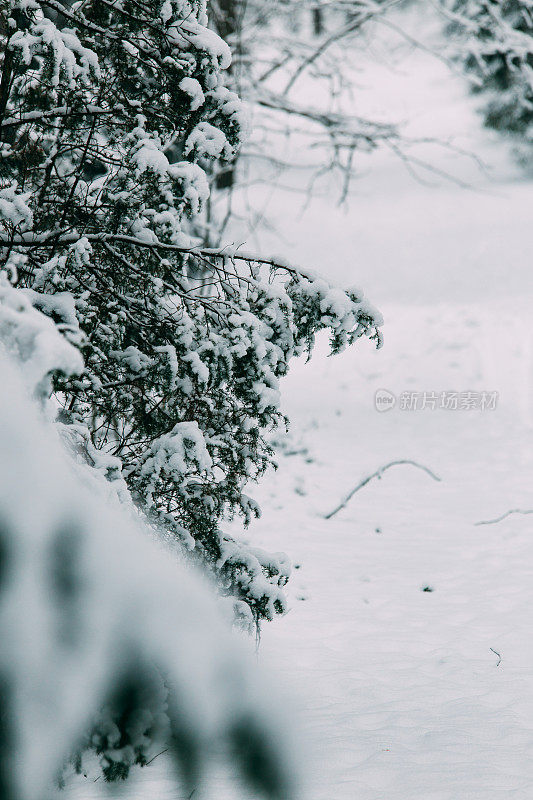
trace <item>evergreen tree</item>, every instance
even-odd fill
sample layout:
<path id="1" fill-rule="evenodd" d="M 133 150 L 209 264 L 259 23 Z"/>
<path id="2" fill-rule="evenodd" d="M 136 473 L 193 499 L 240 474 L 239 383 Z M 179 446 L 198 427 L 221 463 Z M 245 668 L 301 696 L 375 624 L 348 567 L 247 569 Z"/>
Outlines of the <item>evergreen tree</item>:
<path id="1" fill-rule="evenodd" d="M 0 265 L 37 308 L 50 317 L 67 339 L 82 351 L 86 368 L 81 376 L 56 377 L 53 386 L 61 417 L 77 450 L 125 495 L 131 496 L 152 524 L 176 540 L 215 572 L 224 593 L 234 598 L 236 612 L 251 624 L 284 609 L 283 587 L 289 572 L 286 557 L 270 555 L 232 540 L 222 530 L 223 520 L 238 512 L 248 522 L 260 509 L 244 492 L 246 483 L 261 476 L 273 460 L 265 432 L 284 421 L 279 409 L 279 383 L 294 356 L 311 351 L 316 332 L 329 327 L 333 353 L 366 334 L 379 342 L 379 316 L 357 291 L 334 290 L 325 281 L 284 264 L 226 249 L 201 249 L 190 231 L 208 196 L 206 171 L 212 163 L 232 160 L 247 125 L 237 96 L 220 84 L 220 71 L 230 65 L 229 47 L 208 27 L 204 0 L 2 0 L 0 110 Z"/>
<path id="2" fill-rule="evenodd" d="M 533 144 L 533 0 L 456 0 L 444 4 L 450 10 L 453 31 L 460 33 L 462 39 L 460 56 L 467 71 L 472 75 L 474 90 L 485 95 L 484 116 L 486 126 L 502 132 L 514 135 L 527 144 Z"/>
<path id="3" fill-rule="evenodd" d="M 209 588 L 193 572 L 188 564 L 172 559 L 147 532 L 132 507 L 119 502 L 103 476 L 65 451 L 58 434 L 62 426 L 45 421 L 54 404 L 49 397 L 51 375 L 79 375 L 84 368 L 79 351 L 65 340 L 52 320 L 32 306 L 26 294 L 0 278 L 0 623 L 0 799 L 4 800 L 53 800 L 55 782 L 63 783 L 65 762 L 72 757 L 77 772 L 91 771 L 89 783 L 93 782 L 97 757 L 103 780 L 126 780 L 133 765 L 146 765 L 165 751 L 170 766 L 178 767 L 176 797 L 194 794 L 215 750 L 240 771 L 254 797 L 257 792 L 282 800 L 293 796 L 294 770 L 283 718 L 270 691 L 266 707 L 261 675 L 232 637 Z"/>

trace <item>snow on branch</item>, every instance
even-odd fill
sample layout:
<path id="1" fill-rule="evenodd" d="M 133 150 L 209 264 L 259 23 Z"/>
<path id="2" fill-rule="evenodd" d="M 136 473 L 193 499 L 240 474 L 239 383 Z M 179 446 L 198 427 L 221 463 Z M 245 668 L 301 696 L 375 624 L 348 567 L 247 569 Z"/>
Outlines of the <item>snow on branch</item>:
<path id="1" fill-rule="evenodd" d="M 6 57 L 0 67 L 0 155 L 4 174 L 0 186 L 0 266 L 34 311 L 42 312 L 64 341 L 84 358 L 82 373 L 66 370 L 47 373 L 46 384 L 66 438 L 98 474 L 105 474 L 117 496 L 135 501 L 153 526 L 217 577 L 220 593 L 233 599 L 239 616 L 251 627 L 285 609 L 283 589 L 291 569 L 284 554 L 267 555 L 233 539 L 223 530 L 226 521 L 237 513 L 247 525 L 261 510 L 243 490 L 275 463 L 267 431 L 288 423 L 281 411 L 280 383 L 296 357 L 311 353 L 318 333 L 328 331 L 333 354 L 365 337 L 381 346 L 381 316 L 358 288 L 335 288 L 317 274 L 281 260 L 235 248 L 198 247 L 197 224 L 209 201 L 209 174 L 216 164 L 229 164 L 248 130 L 246 116 L 239 98 L 225 86 L 221 72 L 231 64 L 228 44 L 208 27 L 202 0 L 140 0 L 128 6 L 110 1 L 71 4 L 57 0 L 13 0 L 16 12 L 6 37 Z"/>
<path id="2" fill-rule="evenodd" d="M 259 677 L 220 619 L 208 586 L 187 567 L 151 539 L 136 517 L 108 497 L 103 484 L 89 468 L 74 463 L 61 446 L 55 427 L 42 421 L 21 380 L 17 365 L 3 353 L 0 357 L 0 635 L 0 792 L 1 800 L 37 800 L 50 795 L 51 786 L 74 751 L 81 770 L 86 749 L 96 751 L 105 777 L 126 777 L 133 764 L 146 764 L 166 748 L 180 769 L 187 790 L 197 787 L 205 763 L 222 742 L 241 769 L 251 789 L 285 800 L 293 795 L 293 778 L 284 730 L 268 690 L 269 707 L 260 699 Z"/>

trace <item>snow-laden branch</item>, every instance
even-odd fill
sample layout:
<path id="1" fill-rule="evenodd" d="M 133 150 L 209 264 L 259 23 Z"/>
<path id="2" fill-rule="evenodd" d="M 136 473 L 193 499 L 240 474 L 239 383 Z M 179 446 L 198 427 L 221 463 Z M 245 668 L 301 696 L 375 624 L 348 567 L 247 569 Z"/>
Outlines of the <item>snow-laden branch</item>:
<path id="1" fill-rule="evenodd" d="M 35 123 L 49 119 L 81 116 L 88 115 L 103 116 L 116 113 L 117 109 L 112 109 L 102 108 L 95 105 L 88 104 L 84 109 L 73 109 L 67 106 L 59 106 L 50 110 L 42 110 L 23 113 L 16 117 L 9 117 L 3 120 L 0 124 L 0 128 L 7 128 L 29 123 Z"/>
<path id="2" fill-rule="evenodd" d="M 132 236 L 108 233 L 84 234 L 83 237 L 74 232 L 52 231 L 39 235 L 32 233 L 16 235 L 10 238 L 0 236 L 0 247 L 40 248 L 48 246 L 68 246 L 76 243 L 82 238 L 92 244 L 120 243 L 143 249 L 184 254 L 203 259 L 219 259 L 223 261 L 236 262 L 266 266 L 275 271 L 283 271 L 290 274 L 299 275 L 311 281 L 315 280 L 320 276 L 316 272 L 291 266 L 289 262 L 278 257 L 274 256 L 269 257 L 255 253 L 240 250 L 233 247 L 189 247 L 167 243 L 156 240 L 147 240 Z"/>
<path id="3" fill-rule="evenodd" d="M 196 225 L 209 200 L 208 166 L 229 163 L 242 142 L 248 124 L 239 97 L 225 86 L 219 71 L 230 67 L 229 45 L 206 26 L 204 0 L 164 3 L 140 0 L 126 6 L 112 1 L 70 4 L 64 0 L 14 0 L 19 8 L 8 53 L 14 53 L 10 70 L 3 69 L 5 93 L 2 159 L 4 182 L 0 192 L 0 266 L 33 306 L 47 317 L 85 355 L 82 375 L 54 375 L 49 385 L 66 427 L 73 433 L 83 429 L 81 452 L 138 503 L 151 522 L 210 570 L 243 624 L 251 627 L 285 609 L 283 588 L 291 571 L 285 555 L 265 553 L 228 537 L 222 529 L 228 516 L 239 513 L 247 525 L 261 510 L 243 489 L 263 475 L 274 457 L 265 432 L 286 421 L 281 411 L 280 384 L 295 357 L 311 354 L 317 335 L 326 330 L 333 354 L 366 337 L 381 345 L 381 317 L 358 288 L 336 288 L 318 275 L 282 260 L 232 247 L 199 246 Z M 343 128 L 335 121 L 333 134 Z"/>
<path id="4" fill-rule="evenodd" d="M 293 796 L 293 773 L 285 735 L 286 721 L 279 725 L 269 689 L 269 707 L 260 697 L 265 688 L 257 671 L 227 629 L 207 585 L 174 555 L 155 543 L 132 507 L 124 508 L 109 497 L 108 483 L 64 451 L 54 426 L 44 424 L 21 381 L 18 366 L 0 353 L 0 547 L 1 559 L 0 636 L 0 797 L 4 800 L 39 800 L 56 795 L 51 786 L 79 746 L 81 767 L 85 747 L 96 750 L 104 775 L 109 778 L 119 764 L 125 778 L 133 764 L 148 764 L 165 748 L 182 772 L 187 793 L 196 786 L 205 765 L 216 747 L 240 767 L 254 797 L 257 790 L 280 800 Z M 25 327 L 38 328 L 38 312 L 15 312 L 19 313 L 18 338 L 27 342 Z M 41 314 L 41 327 L 48 337 L 52 323 Z M 4 295 L 0 303 L 0 323 L 5 319 Z M 53 343 L 49 337 L 49 355 L 53 356 Z"/>

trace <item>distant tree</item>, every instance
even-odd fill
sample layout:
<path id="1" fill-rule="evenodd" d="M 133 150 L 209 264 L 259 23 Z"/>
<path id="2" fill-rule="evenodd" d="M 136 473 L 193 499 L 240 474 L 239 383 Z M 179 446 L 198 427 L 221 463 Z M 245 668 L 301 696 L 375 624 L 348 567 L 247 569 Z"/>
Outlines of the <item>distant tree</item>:
<path id="1" fill-rule="evenodd" d="M 272 0 L 267 3 L 260 0 L 213 0 L 211 23 L 214 28 L 231 46 L 234 55 L 232 68 L 224 75 L 225 84 L 246 101 L 252 120 L 252 133 L 231 165 L 215 163 L 211 174 L 214 189 L 225 190 L 214 194 L 205 222 L 204 241 L 215 245 L 223 238 L 227 223 L 236 218 L 233 190 L 266 182 L 275 185 L 296 169 L 309 171 L 310 179 L 304 192 L 313 192 L 318 178 L 326 176 L 335 178 L 339 199 L 346 198 L 352 179 L 357 173 L 357 156 L 384 146 L 405 154 L 409 146 L 394 123 L 368 118 L 356 112 L 357 72 L 350 54 L 359 38 L 376 22 L 384 19 L 389 9 L 398 6 L 398 0 Z M 304 142 L 300 163 L 294 163 L 294 154 L 286 155 L 293 140 Z M 261 219 L 260 209 L 253 204 L 243 228 L 255 225 L 254 215 Z"/>
<path id="2" fill-rule="evenodd" d="M 474 91 L 483 95 L 485 102 L 483 109 L 485 125 L 502 133 L 513 135 L 517 141 L 529 145 L 533 144 L 533 0 L 444 0 L 443 7 L 450 21 L 450 27 L 454 34 L 460 36 L 459 55 L 466 70 L 472 77 Z"/>
<path id="3" fill-rule="evenodd" d="M 322 279 L 283 263 L 225 248 L 202 248 L 192 229 L 210 194 L 205 172 L 218 162 L 229 163 L 240 144 L 245 124 L 238 96 L 221 84 L 220 72 L 232 62 L 228 45 L 207 26 L 205 2 L 196 0 L 2 0 L 0 84 L 0 265 L 36 308 L 51 318 L 67 339 L 82 351 L 85 363 L 82 376 L 55 376 L 52 390 L 76 450 L 107 477 L 120 495 L 131 497 L 152 524 L 215 574 L 223 593 L 233 598 L 236 614 L 250 625 L 285 609 L 283 587 L 290 573 L 287 559 L 235 541 L 223 531 L 224 520 L 240 513 L 247 524 L 260 510 L 245 492 L 247 482 L 257 480 L 273 461 L 266 434 L 284 420 L 279 407 L 279 380 L 287 373 L 292 357 L 311 352 L 316 332 L 329 328 L 333 353 L 365 335 L 379 341 L 379 316 L 357 291 L 334 290 Z"/>

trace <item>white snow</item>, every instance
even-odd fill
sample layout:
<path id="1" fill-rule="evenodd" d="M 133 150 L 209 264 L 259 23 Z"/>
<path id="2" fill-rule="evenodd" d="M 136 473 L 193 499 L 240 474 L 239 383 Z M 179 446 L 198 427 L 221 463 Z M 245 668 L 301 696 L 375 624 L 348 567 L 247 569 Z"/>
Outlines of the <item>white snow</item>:
<path id="1" fill-rule="evenodd" d="M 366 69 L 358 76 L 357 111 L 412 120 L 406 131 L 414 136 L 447 135 L 488 162 L 488 176 L 469 158 L 432 145 L 420 150 L 428 162 L 470 185 L 468 189 L 418 168 L 418 182 L 390 152 L 360 157 L 347 208 L 338 208 L 331 184 L 303 211 L 291 192 L 254 189 L 275 231 L 257 234 L 254 250 L 283 251 L 297 263 L 314 266 L 335 283 L 361 284 L 385 316 L 385 347 L 378 353 L 365 341 L 329 360 L 324 341 L 309 364 L 299 363 L 280 387 L 293 428 L 280 454 L 280 469 L 251 492 L 260 502 L 264 514 L 245 535 L 261 548 L 287 551 L 295 565 L 289 587 L 289 614 L 263 627 L 260 657 L 273 665 L 299 699 L 306 778 L 302 798 L 313 800 L 530 800 L 533 781 L 533 516 L 514 515 L 495 525 L 475 525 L 514 508 L 533 509 L 533 292 L 531 203 L 533 182 L 509 160 L 506 143 L 482 130 L 465 82 L 434 57 L 384 36 L 359 56 Z M 374 410 L 374 394 L 379 388 L 394 392 L 499 392 L 495 410 Z M 156 761 L 127 792 L 129 800 L 151 796 L 164 800 L 177 798 L 164 764 Z M 413 459 L 437 473 L 440 483 L 410 466 L 395 467 L 360 490 L 345 509 L 328 521 L 323 517 L 364 477 L 395 459 Z M 223 777 L 211 796 L 223 800 L 234 798 L 233 780 Z M 101 796 L 97 786 L 73 788 L 75 797 Z M 412 18 L 411 33 L 422 36 L 424 23 Z"/>
<path id="2" fill-rule="evenodd" d="M 52 374 L 59 369 L 66 375 L 80 375 L 83 370 L 83 360 L 79 351 L 69 343 L 59 332 L 54 322 L 31 305 L 31 291 L 14 289 L 9 283 L 4 275 L 0 274 L 0 338 L 2 343 L 0 353 L 4 358 L 7 351 L 18 359 L 21 376 L 29 392 L 43 398 L 49 396 Z M 68 327 L 68 317 L 72 312 L 71 297 L 67 292 L 55 296 L 57 307 L 67 315 L 66 324 L 62 327 Z M 46 305 L 47 297 L 42 295 L 38 298 Z M 77 328 L 77 324 L 71 328 Z"/>
<path id="3" fill-rule="evenodd" d="M 29 199 L 29 193 L 21 193 L 17 191 L 18 185 L 14 184 L 0 189 L 0 213 L 2 220 L 14 226 L 21 226 L 21 231 L 30 227 L 32 222 L 32 213 L 27 203 Z"/>
<path id="4" fill-rule="evenodd" d="M 201 107 L 205 101 L 205 97 L 199 81 L 189 77 L 184 77 L 179 84 L 179 88 L 184 92 L 189 95 L 191 99 L 190 110 L 194 111 Z"/>
<path id="5" fill-rule="evenodd" d="M 231 51 L 228 45 L 213 31 L 200 24 L 193 19 L 181 19 L 179 24 L 172 26 L 169 30 L 177 46 L 181 50 L 186 50 L 192 48 L 205 52 L 213 62 L 218 64 L 221 69 L 227 69 L 231 63 Z"/>
<path id="6" fill-rule="evenodd" d="M 221 753 L 235 726 L 253 724 L 273 754 L 278 751 L 280 772 L 290 786 L 289 762 L 279 730 L 284 717 L 268 708 L 259 692 L 265 684 L 227 628 L 216 608 L 212 588 L 175 555 L 156 543 L 134 514 L 101 487 L 106 484 L 91 467 L 76 466 L 60 445 L 56 426 L 45 425 L 21 380 L 19 368 L 2 352 L 0 394 L 0 505 L 2 509 L 2 604 L 0 616 L 0 673 L 10 692 L 10 703 L 3 711 L 3 725 L 10 738 L 3 752 L 3 772 L 10 795 L 32 799 L 56 796 L 51 783 L 119 679 L 132 663 L 157 665 L 166 677 L 169 717 L 178 713 L 182 732 L 193 738 L 203 760 Z M 57 588 L 57 548 L 69 547 L 68 588 L 66 595 Z M 136 727 L 127 729 L 135 747 L 143 742 L 147 723 L 138 718 Z M 152 741 L 153 757 L 158 756 L 157 741 Z M 28 503 L 28 487 L 33 489 Z"/>
<path id="7" fill-rule="evenodd" d="M 197 471 L 201 473 L 212 468 L 212 462 L 202 433 L 197 422 L 180 422 L 175 425 L 172 431 L 157 438 L 151 445 L 143 462 L 140 474 L 147 477 L 148 483 L 146 492 L 148 508 L 152 505 L 153 493 L 158 482 L 164 474 L 177 476 L 178 481 L 186 481 L 189 474 Z"/>
<path id="8" fill-rule="evenodd" d="M 83 47 L 75 33 L 68 29 L 60 30 L 53 21 L 42 17 L 37 13 L 34 23 L 27 32 L 17 31 L 11 38 L 10 47 L 18 53 L 21 60 L 30 67 L 32 60 L 36 55 L 45 57 L 49 60 L 53 67 L 51 82 L 53 86 L 58 86 L 61 72 L 72 88 L 77 80 L 83 82 L 92 73 L 99 76 L 99 66 L 97 57 L 94 52 L 87 48 Z"/>
<path id="9" fill-rule="evenodd" d="M 328 361 L 318 347 L 311 364 L 298 366 L 280 388 L 293 426 L 290 441 L 296 454 L 281 458 L 280 470 L 255 493 L 264 511 L 252 534 L 262 547 L 283 548 L 299 566 L 289 583 L 291 610 L 283 620 L 263 628 L 262 657 L 279 665 L 302 702 L 303 731 L 308 747 L 305 800 L 508 800 L 530 800 L 533 777 L 533 635 L 530 610 L 533 600 L 533 516 L 512 515 L 497 525 L 474 525 L 513 508 L 533 509 L 533 330 L 530 311 L 533 293 L 531 211 L 533 183 L 508 160 L 505 143 L 482 131 L 464 84 L 431 56 L 404 49 L 393 74 L 376 64 L 370 100 L 412 120 L 412 134 L 454 134 L 461 145 L 471 147 L 490 164 L 488 179 L 467 159 L 428 150 L 427 159 L 474 186 L 469 190 L 427 175 L 431 185 L 416 183 L 389 153 L 364 160 L 346 210 L 333 207 L 331 190 L 300 215 L 287 212 L 295 197 L 277 190 L 265 211 L 287 250 L 299 263 L 315 265 L 335 282 L 360 283 L 385 316 L 385 348 L 375 353 L 366 341 Z M 393 392 L 498 391 L 500 400 L 494 411 L 375 411 L 374 392 L 381 388 Z M 394 459 L 413 459 L 429 467 L 443 480 L 439 483 L 409 466 L 395 468 L 357 492 L 346 509 L 328 521 L 324 517 L 358 481 Z M 262 233 L 256 247 L 280 247 L 276 236 Z"/>
<path id="10" fill-rule="evenodd" d="M 207 122 L 203 121 L 196 126 L 187 138 L 185 145 L 185 153 L 189 155 L 192 151 L 197 158 L 218 158 L 223 157 L 228 158 L 232 155 L 232 150 L 228 142 L 224 133 L 218 128 Z"/>

